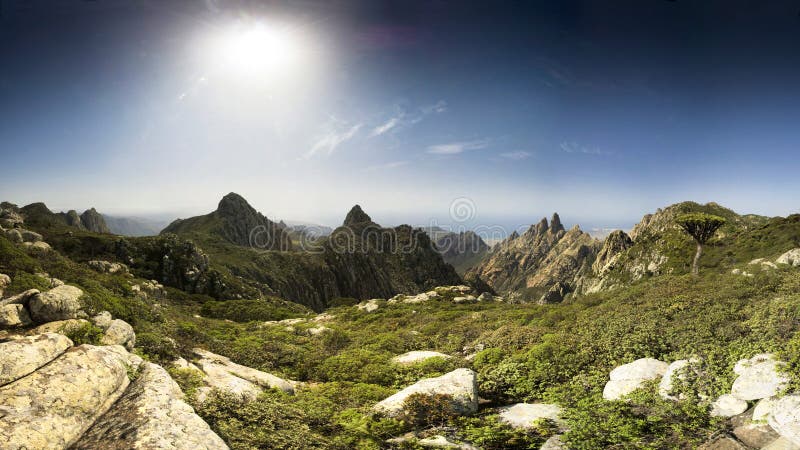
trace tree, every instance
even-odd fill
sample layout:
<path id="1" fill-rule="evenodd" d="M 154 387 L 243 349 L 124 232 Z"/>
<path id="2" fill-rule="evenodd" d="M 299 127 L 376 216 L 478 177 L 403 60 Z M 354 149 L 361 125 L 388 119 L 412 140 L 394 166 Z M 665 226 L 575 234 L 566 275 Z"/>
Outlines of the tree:
<path id="1" fill-rule="evenodd" d="M 690 213 L 679 216 L 676 220 L 679 226 L 685 230 L 696 242 L 697 248 L 692 267 L 692 275 L 699 275 L 699 261 L 703 251 L 703 247 L 706 243 L 726 221 L 723 217 L 702 213 Z"/>

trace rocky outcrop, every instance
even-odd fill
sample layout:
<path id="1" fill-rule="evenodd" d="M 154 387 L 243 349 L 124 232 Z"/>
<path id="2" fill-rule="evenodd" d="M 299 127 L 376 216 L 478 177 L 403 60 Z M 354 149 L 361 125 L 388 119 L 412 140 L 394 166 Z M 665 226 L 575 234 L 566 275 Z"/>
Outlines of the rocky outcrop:
<path id="1" fill-rule="evenodd" d="M 779 264 L 784 264 L 796 267 L 800 266 L 800 248 L 797 248 L 790 250 L 780 256 L 775 262 Z"/>
<path id="2" fill-rule="evenodd" d="M 72 346 L 72 342 L 65 336 L 55 333 L 48 333 L 40 335 L 27 337 L 21 337 L 5 342 L 0 343 L 0 386 L 13 382 L 33 372 L 56 358 Z"/>
<path id="3" fill-rule="evenodd" d="M 669 364 L 652 358 L 642 358 L 631 363 L 620 366 L 611 371 L 610 376 L 610 380 L 605 386 L 603 393 L 603 398 L 607 400 L 618 400 L 639 388 L 647 381 L 660 379 L 667 371 Z"/>
<path id="4" fill-rule="evenodd" d="M 711 404 L 712 408 L 710 414 L 717 417 L 732 417 L 744 413 L 747 409 L 748 405 L 747 402 L 730 394 L 724 394 Z"/>
<path id="5" fill-rule="evenodd" d="M 67 448 L 77 441 L 80 437 L 122 394 L 129 384 L 127 373 L 128 361 L 108 348 L 85 345 L 71 349 L 52 362 L 31 374 L 0 388 L 0 401 L 3 417 L 0 423 L 0 438 L 5 449 L 18 450 L 32 448 Z"/>
<path id="6" fill-rule="evenodd" d="M 95 210 L 95 207 L 85 211 L 80 217 L 80 221 L 84 228 L 90 231 L 98 233 L 111 233 L 102 215 Z"/>
<path id="7" fill-rule="evenodd" d="M 215 450 L 228 448 L 226 444 L 214 433 L 204 421 L 195 414 L 192 408 L 181 399 L 183 395 L 178 386 L 161 366 L 149 363 L 144 363 L 137 377 L 124 394 L 81 438 L 72 448 L 77 449 L 101 449 L 116 450 L 139 449 L 191 450 L 200 449 Z"/>
<path id="8" fill-rule="evenodd" d="M 632 240 L 623 230 L 616 230 L 609 234 L 604 241 L 602 247 L 598 253 L 596 258 L 592 266 L 593 271 L 598 274 L 611 270 L 613 270 L 614 264 L 622 253 L 629 249 L 633 244 Z"/>
<path id="9" fill-rule="evenodd" d="M 393 363 L 408 365 L 434 358 L 450 359 L 451 356 L 438 352 L 432 351 L 411 351 L 392 358 Z"/>
<path id="10" fill-rule="evenodd" d="M 31 317 L 35 323 L 43 323 L 76 318 L 78 312 L 81 308 L 80 298 L 83 294 L 82 290 L 76 287 L 67 285 L 62 285 L 45 292 L 37 294 L 30 299 L 28 305 Z"/>
<path id="11" fill-rule="evenodd" d="M 422 394 L 427 395 L 442 394 L 452 396 L 454 412 L 461 414 L 471 414 L 478 410 L 477 374 L 469 369 L 461 368 L 436 378 L 423 379 L 376 404 L 373 409 L 389 416 L 396 416 L 402 412 L 404 402 L 411 394 Z"/>
<path id="12" fill-rule="evenodd" d="M 464 274 L 469 269 L 479 264 L 484 257 L 489 253 L 490 248 L 483 239 L 479 235 L 472 231 L 463 231 L 457 232 L 447 231 L 438 227 L 431 227 L 424 229 L 435 243 L 437 251 L 442 255 L 444 261 L 456 268 L 458 274 Z"/>
<path id="13" fill-rule="evenodd" d="M 581 230 L 576 226 L 568 231 L 564 229 L 558 214 L 554 214 L 550 223 L 544 218 L 521 235 L 513 235 L 501 243 L 474 269 L 469 272 L 483 280 L 497 292 L 516 292 L 532 300 L 548 303 L 561 302 L 566 294 L 576 291 L 582 291 L 592 277 L 592 265 L 601 246 L 600 242 Z"/>

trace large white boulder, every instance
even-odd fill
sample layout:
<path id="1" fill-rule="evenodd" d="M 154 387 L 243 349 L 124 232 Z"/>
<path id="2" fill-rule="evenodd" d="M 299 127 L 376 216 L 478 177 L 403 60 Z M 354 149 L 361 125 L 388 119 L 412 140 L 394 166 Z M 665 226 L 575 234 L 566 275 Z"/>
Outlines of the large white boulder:
<path id="1" fill-rule="evenodd" d="M 367 301 L 357 304 L 356 307 L 359 310 L 367 312 L 372 312 L 376 310 L 380 307 L 377 299 L 371 299 Z"/>
<path id="2" fill-rule="evenodd" d="M 5 385 L 31 373 L 53 360 L 72 346 L 72 341 L 65 336 L 55 333 L 48 333 L 40 335 L 17 338 L 0 344 L 0 386 Z"/>
<path id="3" fill-rule="evenodd" d="M 776 261 L 777 263 L 790 265 L 796 267 L 800 266 L 800 248 L 796 248 L 791 250 L 790 250 L 780 256 Z"/>
<path id="4" fill-rule="evenodd" d="M 392 361 L 396 363 L 405 365 L 412 364 L 432 358 L 437 358 L 450 359 L 451 356 L 438 352 L 432 351 L 412 351 L 399 355 L 393 358 Z"/>
<path id="5" fill-rule="evenodd" d="M 76 318 L 78 312 L 81 308 L 80 298 L 83 294 L 82 290 L 76 287 L 67 285 L 62 285 L 45 292 L 37 294 L 30 299 L 28 304 L 33 321 L 37 323 L 44 323 L 61 320 Z"/>
<path id="6" fill-rule="evenodd" d="M 220 450 L 229 448 L 194 411 L 191 407 L 182 400 L 183 395 L 179 387 L 162 367 L 151 363 L 144 363 L 137 377 L 124 394 L 105 415 L 100 418 L 81 438 L 73 447 L 75 450 L 104 449 L 123 449 Z"/>
<path id="7" fill-rule="evenodd" d="M 617 400 L 631 393 L 642 386 L 646 381 L 658 379 L 664 376 L 669 366 L 668 363 L 651 358 L 643 358 L 618 367 L 611 371 L 610 376 L 610 380 L 606 385 L 603 392 L 603 398 L 607 400 Z"/>
<path id="8" fill-rule="evenodd" d="M 532 428 L 535 422 L 542 419 L 546 419 L 560 424 L 564 422 L 560 419 L 561 409 L 558 405 L 553 404 L 537 403 L 532 404 L 526 403 L 520 403 L 501 408 L 498 415 L 500 420 L 510 425 L 515 428 L 525 429 Z"/>
<path id="9" fill-rule="evenodd" d="M 711 404 L 712 408 L 710 415 L 716 417 L 732 417 L 743 413 L 747 410 L 748 406 L 747 402 L 735 396 L 728 394 L 726 394 L 721 396 Z"/>
<path id="10" fill-rule="evenodd" d="M 662 398 L 675 400 L 678 398 L 670 394 L 676 381 L 686 377 L 681 374 L 689 366 L 690 362 L 686 359 L 681 359 L 673 362 L 668 366 L 659 385 L 659 394 Z"/>
<path id="11" fill-rule="evenodd" d="M 0 273 L 0 298 L 3 294 L 3 292 L 6 287 L 11 283 L 11 279 L 8 275 Z"/>
<path id="12" fill-rule="evenodd" d="M 236 394 L 242 395 L 248 398 L 254 398 L 262 392 L 262 388 L 270 388 L 277 389 L 293 394 L 296 382 L 285 380 L 274 375 L 234 363 L 229 358 L 201 349 L 194 349 L 194 353 L 200 357 L 196 365 L 205 373 L 204 381 L 209 387 Z"/>
<path id="13" fill-rule="evenodd" d="M 374 410 L 390 416 L 396 416 L 402 412 L 404 402 L 411 395 L 416 393 L 427 395 L 442 394 L 452 396 L 454 411 L 459 414 L 470 414 L 478 411 L 478 394 L 476 373 L 470 369 L 460 368 L 439 377 L 423 379 L 376 404 Z"/>
<path id="14" fill-rule="evenodd" d="M 739 375 L 733 384 L 731 394 L 743 400 L 756 400 L 771 397 L 776 395 L 787 386 L 789 380 L 787 376 L 779 370 L 784 363 L 777 361 L 773 355 L 769 354 L 759 354 L 750 359 L 740 360 L 734 368 L 734 372 Z"/>
<path id="15" fill-rule="evenodd" d="M 795 444 L 800 446 L 800 395 L 796 394 L 783 397 L 777 400 L 773 406 L 772 411 L 768 419 L 769 425 L 778 432 L 781 436 L 786 438 Z"/>

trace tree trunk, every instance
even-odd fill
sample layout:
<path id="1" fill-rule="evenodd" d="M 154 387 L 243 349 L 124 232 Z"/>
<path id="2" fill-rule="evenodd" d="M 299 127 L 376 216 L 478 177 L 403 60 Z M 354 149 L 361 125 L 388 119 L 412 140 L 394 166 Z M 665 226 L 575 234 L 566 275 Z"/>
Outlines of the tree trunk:
<path id="1" fill-rule="evenodd" d="M 703 250 L 703 245 L 699 242 L 697 242 L 697 248 L 695 256 L 693 261 L 692 272 L 693 276 L 698 276 L 699 274 L 699 261 L 701 257 Z"/>

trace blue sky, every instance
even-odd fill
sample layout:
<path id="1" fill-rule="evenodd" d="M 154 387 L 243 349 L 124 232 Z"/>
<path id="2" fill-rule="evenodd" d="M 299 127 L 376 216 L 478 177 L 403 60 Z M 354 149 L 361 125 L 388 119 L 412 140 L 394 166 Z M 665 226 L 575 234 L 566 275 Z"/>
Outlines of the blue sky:
<path id="1" fill-rule="evenodd" d="M 336 224 L 356 202 L 381 223 L 449 223 L 452 202 L 467 198 L 476 209 L 468 224 L 523 225 L 558 210 L 566 222 L 591 226 L 629 226 L 647 212 L 681 200 L 715 201 L 741 212 L 777 215 L 797 213 L 800 74 L 796 45 L 800 40 L 800 20 L 795 2 L 629 0 L 625 1 L 435 2 L 355 2 L 153 1 L 57 2 L 5 0 L 0 21 L 0 149 L 3 170 L 0 197 L 21 204 L 42 200 L 55 210 L 93 206 L 110 214 L 173 214 L 183 216 L 210 211 L 227 191 L 239 192 L 267 216 Z M 277 47 L 247 46 L 242 37 L 255 27 L 282 32 Z"/>

